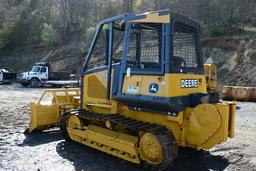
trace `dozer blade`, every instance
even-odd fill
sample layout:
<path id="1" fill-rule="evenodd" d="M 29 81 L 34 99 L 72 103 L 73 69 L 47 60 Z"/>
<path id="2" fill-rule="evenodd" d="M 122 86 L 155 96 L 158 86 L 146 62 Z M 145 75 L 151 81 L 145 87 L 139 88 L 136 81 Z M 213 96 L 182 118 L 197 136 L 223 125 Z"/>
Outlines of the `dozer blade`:
<path id="1" fill-rule="evenodd" d="M 30 103 L 31 115 L 29 126 L 29 128 L 23 133 L 31 133 L 34 131 L 47 129 L 54 126 L 59 125 L 60 121 L 60 118 L 64 111 L 70 109 L 79 107 L 79 89 L 59 89 L 55 90 L 46 90 L 42 95 L 38 101 L 39 102 L 34 102 Z"/>

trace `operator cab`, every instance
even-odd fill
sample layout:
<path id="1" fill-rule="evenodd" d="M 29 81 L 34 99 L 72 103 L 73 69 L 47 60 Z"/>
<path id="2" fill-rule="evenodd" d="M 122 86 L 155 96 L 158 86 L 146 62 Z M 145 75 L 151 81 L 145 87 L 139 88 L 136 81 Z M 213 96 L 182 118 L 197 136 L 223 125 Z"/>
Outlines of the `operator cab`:
<path id="1" fill-rule="evenodd" d="M 189 106 L 194 106 L 200 103 L 200 98 L 206 94 L 206 87 L 201 53 L 200 32 L 199 25 L 192 20 L 180 15 L 172 13 L 169 9 L 155 12 L 137 15 L 133 14 L 126 14 L 105 20 L 99 24 L 92 44 L 86 59 L 83 72 L 84 94 L 82 94 L 83 104 L 87 101 L 93 101 L 93 98 L 105 99 L 108 104 L 108 98 L 130 104 L 131 108 L 144 108 L 146 105 L 155 110 L 161 110 L 178 112 Z M 100 84 L 100 86 L 88 86 L 89 84 Z M 192 95 L 193 101 L 190 100 Z M 97 91 L 93 89 L 97 87 Z M 93 75 L 97 73 L 97 76 Z"/>

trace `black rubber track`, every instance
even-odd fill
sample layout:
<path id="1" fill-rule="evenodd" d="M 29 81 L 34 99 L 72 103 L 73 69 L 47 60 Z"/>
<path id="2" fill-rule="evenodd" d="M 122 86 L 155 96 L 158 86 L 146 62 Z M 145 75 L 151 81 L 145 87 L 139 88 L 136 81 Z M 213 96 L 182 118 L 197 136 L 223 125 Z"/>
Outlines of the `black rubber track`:
<path id="1" fill-rule="evenodd" d="M 140 132 L 149 132 L 155 135 L 159 141 L 162 147 L 163 153 L 163 160 L 160 164 L 156 165 L 152 165 L 145 162 L 141 162 L 143 166 L 150 170 L 163 170 L 171 166 L 175 157 L 177 156 L 178 152 L 177 144 L 175 138 L 173 134 L 170 130 L 163 126 L 157 124 L 153 124 L 135 120 L 121 115 L 115 114 L 116 115 L 110 114 L 103 114 L 93 113 L 89 111 L 83 110 L 75 110 L 73 111 L 69 111 L 65 113 L 62 117 L 61 122 L 61 129 L 65 138 L 69 139 L 66 128 L 67 118 L 71 115 L 76 115 L 85 123 L 90 123 L 95 124 L 102 127 L 105 127 L 105 122 L 107 121 L 111 122 L 112 126 L 112 130 L 120 131 L 119 128 L 121 127 L 125 129 L 126 133 L 128 132 L 133 135 L 138 136 Z"/>

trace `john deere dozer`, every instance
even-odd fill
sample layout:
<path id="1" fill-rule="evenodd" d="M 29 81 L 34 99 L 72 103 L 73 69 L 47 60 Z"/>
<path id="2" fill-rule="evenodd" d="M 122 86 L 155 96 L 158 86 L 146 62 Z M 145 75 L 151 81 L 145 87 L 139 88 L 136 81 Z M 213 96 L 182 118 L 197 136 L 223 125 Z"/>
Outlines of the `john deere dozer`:
<path id="1" fill-rule="evenodd" d="M 169 10 L 139 14 L 126 14 L 107 19 L 99 23 L 82 71 L 82 83 L 79 98 L 65 94 L 57 96 L 53 89 L 54 97 L 51 101 L 53 105 L 47 105 L 33 113 L 36 107 L 32 105 L 32 116 L 39 115 L 45 119 L 43 124 L 35 120 L 39 124 L 29 130 L 31 131 L 41 125 L 49 125 L 60 122 L 61 129 L 66 137 L 88 146 L 137 164 L 148 165 L 157 169 L 162 169 L 168 167 L 178 154 L 178 147 L 188 147 L 196 149 L 208 149 L 234 136 L 234 120 L 236 107 L 234 103 L 218 103 L 206 102 L 202 99 L 209 96 L 207 92 L 207 84 L 202 57 L 199 25 L 189 18 L 176 14 Z M 35 103 L 38 108 L 43 107 L 39 103 Z M 58 98 L 59 96 L 62 100 L 53 100 Z M 79 100 L 81 106 L 76 105 Z M 53 120 L 47 123 L 46 119 Z M 56 115 L 54 119 L 51 115 Z"/>

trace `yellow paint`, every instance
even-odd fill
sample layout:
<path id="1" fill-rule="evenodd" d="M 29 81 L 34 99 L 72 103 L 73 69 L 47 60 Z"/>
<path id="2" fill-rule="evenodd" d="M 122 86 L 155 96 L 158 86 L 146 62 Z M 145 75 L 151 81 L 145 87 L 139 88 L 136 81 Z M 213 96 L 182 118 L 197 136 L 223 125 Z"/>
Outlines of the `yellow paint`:
<path id="1" fill-rule="evenodd" d="M 80 95 L 79 89 L 58 89 L 56 90 L 47 90 L 45 91 L 37 102 L 30 103 L 31 113 L 31 117 L 29 126 L 29 130 L 30 134 L 33 130 L 37 129 L 38 130 L 47 128 L 59 123 L 60 122 L 60 118 L 65 109 L 78 108 L 79 106 L 79 102 L 76 97 Z"/>
<path id="2" fill-rule="evenodd" d="M 159 13 L 160 12 L 157 11 L 153 12 L 141 14 L 142 16 L 145 15 L 145 18 L 141 19 L 134 20 L 130 20 L 129 22 L 133 22 L 148 23 L 170 23 L 170 14 L 163 15 L 159 15 Z"/>
<path id="3" fill-rule="evenodd" d="M 78 124 L 81 122 L 76 122 L 76 124 L 70 124 L 73 125 L 78 125 L 80 126 L 73 127 L 71 126 L 67 128 L 68 132 L 69 135 L 72 140 L 102 151 L 107 153 L 118 157 L 131 162 L 138 164 L 140 163 L 140 160 L 138 155 L 138 151 L 136 147 L 137 142 L 138 144 L 138 139 L 137 137 L 114 131 L 97 126 L 93 125 L 89 125 L 88 127 L 84 127 Z M 81 127 L 80 129 L 76 127 Z M 69 121 L 67 122 L 71 122 L 73 121 Z"/>
<path id="4" fill-rule="evenodd" d="M 163 126 L 170 130 L 174 135 L 178 146 L 187 147 L 198 149 L 209 149 L 218 144 L 226 141 L 228 137 L 234 137 L 235 107 L 235 103 L 201 104 L 195 107 L 188 107 L 177 114 L 169 113 L 167 115 L 156 113 L 130 110 L 127 104 L 111 99 L 107 99 L 107 70 L 88 74 L 83 76 L 83 102 L 82 106 L 84 110 L 88 110 L 100 114 L 118 114 L 140 121 L 158 124 Z M 101 127 L 92 123 L 84 122 L 77 117 L 77 116 L 73 115 L 68 118 L 67 130 L 71 139 L 88 146 L 137 164 L 141 163 L 141 159 L 151 164 L 157 164 L 162 162 L 163 152 L 158 140 L 152 133 L 139 131 L 139 135 L 130 134 L 129 130 L 119 130 L 117 131 L 111 130 L 113 125 L 109 122 L 102 123 Z M 188 74 L 181 73 L 160 75 L 136 75 L 124 76 L 123 81 L 122 93 L 170 98 L 174 97 L 187 96 L 197 93 L 207 94 L 207 89 L 212 89 L 216 88 L 216 66 L 212 65 L 204 65 L 206 75 Z M 79 97 L 78 99 L 79 90 L 72 90 L 78 93 L 74 95 L 69 94 L 69 90 L 47 90 L 37 103 L 31 103 L 31 108 L 32 112 L 29 130 L 31 132 L 35 129 L 39 129 L 59 123 L 60 117 L 65 109 L 79 108 Z M 170 23 L 170 14 L 159 16 L 158 12 L 144 13 L 145 18 L 136 20 L 131 20 L 128 22 Z M 189 88 L 182 87 L 182 80 L 196 80 L 197 84 Z M 155 93 L 149 93 L 149 85 L 153 83 L 158 84 L 159 90 Z M 47 103 L 41 103 L 47 93 L 52 93 L 52 98 Z M 208 82 L 205 81 L 207 76 Z"/>
<path id="5" fill-rule="evenodd" d="M 86 106 L 86 103 L 94 103 L 107 104 L 110 102 L 106 99 L 107 87 L 107 80 L 106 76 L 107 74 L 107 70 L 102 71 L 89 74 L 84 76 L 84 91 L 83 102 L 84 102 L 83 106 L 84 108 L 88 108 L 88 106 Z"/>
<path id="6" fill-rule="evenodd" d="M 250 87 L 234 86 L 223 86 L 222 91 L 222 98 L 224 99 L 231 100 L 248 101 L 255 101 L 256 99 L 256 87 Z"/>
<path id="7" fill-rule="evenodd" d="M 151 164 L 160 164 L 163 159 L 163 153 L 161 143 L 160 145 L 159 141 L 155 135 L 151 133 L 145 133 L 141 136 L 139 144 L 139 147 L 140 155 L 143 160 L 146 161 Z"/>
<path id="8" fill-rule="evenodd" d="M 179 114 L 177 116 L 167 115 L 167 120 L 171 121 L 176 122 L 181 125 L 183 122 L 183 112 L 179 112 Z"/>
<path id="9" fill-rule="evenodd" d="M 204 75 L 186 74 L 165 74 L 164 76 L 152 75 L 132 75 L 129 77 L 125 76 L 124 78 L 124 82 L 122 92 L 128 94 L 137 94 L 154 96 L 167 97 L 173 97 L 184 96 L 195 93 L 205 93 L 206 95 L 206 82 L 205 77 Z M 188 79 L 196 79 L 198 82 L 198 87 L 196 88 L 182 88 L 181 86 L 181 82 L 182 80 L 186 80 Z M 149 92 L 149 86 L 151 83 L 155 83 L 159 85 L 159 89 L 158 92 L 153 94 Z M 138 93 L 129 92 L 128 89 L 129 86 L 137 86 L 139 91 L 138 92 Z"/>
<path id="10" fill-rule="evenodd" d="M 84 99 L 84 107 L 87 109 L 97 113 L 107 114 L 111 113 L 113 114 L 117 113 L 140 121 L 155 123 L 165 126 L 173 132 L 179 146 L 188 147 L 199 149 L 208 149 L 221 142 L 226 141 L 227 137 L 233 137 L 234 125 L 234 105 L 224 103 L 222 104 L 202 104 L 194 108 L 187 108 L 179 113 L 178 116 L 173 116 L 170 112 L 170 115 L 164 115 L 153 113 L 129 110 L 126 104 L 116 101 L 103 98 L 97 98 L 89 97 L 85 90 Z M 205 75 L 185 74 L 178 74 L 152 75 L 132 75 L 129 77 L 125 76 L 122 92 L 129 94 L 136 94 L 165 97 L 173 97 L 186 96 L 195 93 L 207 93 L 206 90 L 207 85 L 206 82 Z M 102 71 L 83 76 L 85 83 L 89 77 L 94 77 L 99 80 L 90 83 L 91 86 L 101 81 L 102 86 L 106 86 L 106 82 L 103 82 L 102 75 L 106 74 L 106 71 Z M 181 80 L 185 80 L 187 79 L 194 79 L 198 80 L 198 86 L 195 88 L 181 88 Z M 154 94 L 149 93 L 149 86 L 151 83 L 155 83 L 159 85 L 159 91 Z M 137 93 L 127 91 L 129 86 L 135 86 L 139 88 Z M 88 89 L 89 84 L 85 84 L 84 85 L 84 90 Z M 98 91 L 94 86 L 91 90 Z M 105 88 L 103 93 L 107 93 Z"/>
<path id="11" fill-rule="evenodd" d="M 219 104 L 215 106 L 219 114 L 221 120 L 221 124 L 217 127 L 216 125 L 216 132 L 213 133 L 215 134 L 208 135 L 208 138 L 202 143 L 197 145 L 197 149 L 209 149 L 213 147 L 213 146 L 222 142 L 225 142 L 229 136 L 228 135 L 229 130 L 228 129 L 230 124 L 229 121 L 230 117 L 229 119 L 230 110 L 229 112 L 230 105 L 228 104 Z M 207 127 L 206 127 L 207 129 L 209 128 Z M 216 122 L 215 120 L 214 122 Z"/>
<path id="12" fill-rule="evenodd" d="M 221 125 L 221 117 L 217 110 L 213 105 L 209 104 L 201 104 L 194 108 L 189 116 L 189 124 L 187 128 L 188 129 L 187 136 L 187 142 L 190 144 L 195 144 L 197 145 L 202 144 L 207 141 L 209 137 L 213 135 L 217 132 Z"/>
<path id="13" fill-rule="evenodd" d="M 216 90 L 217 86 L 217 68 L 215 64 L 204 64 L 204 70 L 207 82 L 207 89 L 210 90 Z"/>
<path id="14" fill-rule="evenodd" d="M 229 114 L 229 127 L 228 131 L 229 129 L 229 135 L 227 135 L 231 138 L 235 137 L 234 136 L 235 124 L 235 118 L 236 108 L 236 104 L 231 102 L 232 103 L 228 103 L 230 107 Z"/>

